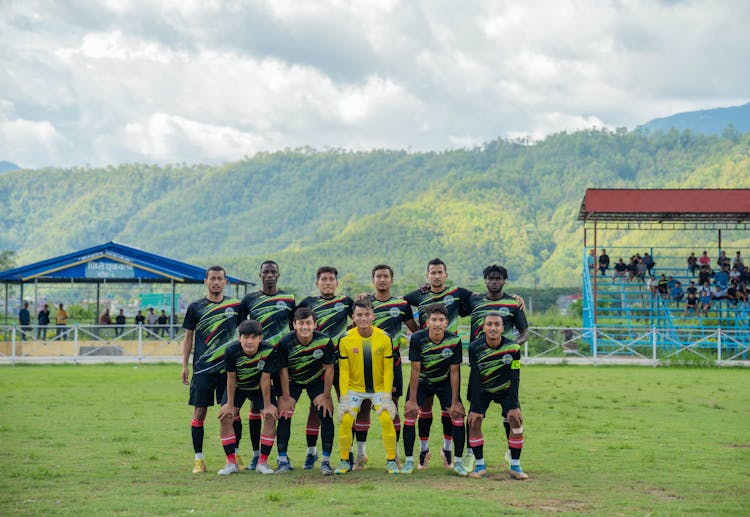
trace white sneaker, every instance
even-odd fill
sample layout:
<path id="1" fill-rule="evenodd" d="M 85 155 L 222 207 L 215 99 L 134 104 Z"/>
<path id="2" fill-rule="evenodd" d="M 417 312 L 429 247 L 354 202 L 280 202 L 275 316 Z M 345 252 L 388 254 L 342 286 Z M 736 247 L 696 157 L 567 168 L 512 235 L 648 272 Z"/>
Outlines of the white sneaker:
<path id="1" fill-rule="evenodd" d="M 217 472 L 220 475 L 228 475 L 236 473 L 240 472 L 239 471 L 239 469 L 236 463 L 227 463 L 225 467 Z"/>
<path id="2" fill-rule="evenodd" d="M 256 472 L 258 472 L 265 475 L 268 474 L 274 474 L 275 472 L 273 468 L 271 467 L 266 463 L 261 463 L 259 462 L 256 467 Z"/>

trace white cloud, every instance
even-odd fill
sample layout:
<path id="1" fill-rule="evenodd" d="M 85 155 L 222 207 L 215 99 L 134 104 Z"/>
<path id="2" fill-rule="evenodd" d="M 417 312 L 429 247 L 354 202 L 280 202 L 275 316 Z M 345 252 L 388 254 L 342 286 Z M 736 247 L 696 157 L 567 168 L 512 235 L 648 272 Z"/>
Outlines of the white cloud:
<path id="1" fill-rule="evenodd" d="M 111 1 L 96 3 L 31 0 L 7 4 L 0 13 L 2 104 L 0 108 L 0 158 L 32 166 L 139 161 L 177 162 L 233 160 L 255 151 L 307 145 L 318 147 L 439 149 L 476 145 L 498 137 L 533 136 L 588 127 L 631 126 L 675 112 L 748 102 L 746 86 L 750 80 L 750 43 L 744 22 L 750 17 L 748 2 L 556 1 L 509 2 L 481 1 L 462 4 L 428 1 L 303 0 L 221 1 Z"/>

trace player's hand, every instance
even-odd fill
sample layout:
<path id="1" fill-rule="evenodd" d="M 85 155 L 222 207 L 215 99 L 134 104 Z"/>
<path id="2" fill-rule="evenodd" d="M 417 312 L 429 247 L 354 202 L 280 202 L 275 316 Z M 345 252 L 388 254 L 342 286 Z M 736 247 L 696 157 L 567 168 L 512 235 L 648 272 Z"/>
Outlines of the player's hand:
<path id="1" fill-rule="evenodd" d="M 278 413 L 280 418 L 289 418 L 293 413 L 296 406 L 296 400 L 289 396 L 283 396 L 279 398 Z"/>
<path id="2" fill-rule="evenodd" d="M 333 403 L 330 394 L 328 395 L 320 394 L 314 402 L 315 407 L 321 411 L 323 416 L 333 416 Z"/>
<path id="3" fill-rule="evenodd" d="M 430 292 L 431 291 L 431 287 L 429 283 L 426 283 L 421 286 L 420 287 L 419 289 L 422 294 L 426 294 Z"/>
<path id="4" fill-rule="evenodd" d="M 507 420 L 509 421 L 514 420 L 520 425 L 524 424 L 523 423 L 523 419 L 522 414 L 520 408 L 516 408 L 509 410 L 506 415 Z"/>
<path id="5" fill-rule="evenodd" d="M 221 420 L 224 418 L 234 418 L 235 414 L 235 407 L 227 403 L 222 405 L 217 415 L 217 419 Z"/>
<path id="6" fill-rule="evenodd" d="M 337 412 L 339 420 L 342 420 L 343 416 L 348 412 L 350 412 L 353 414 L 351 406 L 351 401 L 348 395 L 345 395 L 340 397 L 338 405 Z"/>
<path id="7" fill-rule="evenodd" d="M 183 367 L 181 374 L 181 378 L 182 382 L 185 386 L 189 384 L 188 375 L 188 367 Z"/>
<path id="8" fill-rule="evenodd" d="M 450 406 L 449 411 L 451 419 L 463 419 L 465 416 L 465 410 L 463 405 L 460 401 L 455 403 Z"/>
<path id="9" fill-rule="evenodd" d="M 470 412 L 469 415 L 468 420 L 468 424 L 471 426 L 477 424 L 481 425 L 482 422 L 484 418 L 484 415 L 474 412 Z"/>
<path id="10" fill-rule="evenodd" d="M 525 312 L 526 307 L 523 299 L 521 296 L 514 294 L 509 295 L 516 300 L 519 304 L 519 307 L 521 311 Z"/>
<path id="11" fill-rule="evenodd" d="M 261 409 L 261 414 L 264 420 L 272 419 L 277 421 L 279 417 L 279 411 L 276 405 L 270 404 Z"/>
<path id="12" fill-rule="evenodd" d="M 418 415 L 418 405 L 414 399 L 410 399 L 406 401 L 404 409 L 404 414 L 405 418 L 412 418 L 416 419 Z"/>
<path id="13" fill-rule="evenodd" d="M 371 296 L 371 294 L 369 293 L 360 293 L 356 295 L 354 299 L 357 301 L 365 299 L 369 299 Z"/>
<path id="14" fill-rule="evenodd" d="M 380 407 L 377 411 L 377 414 L 380 415 L 384 410 L 388 413 L 393 420 L 397 414 L 397 410 L 396 406 L 393 402 L 392 397 L 390 393 L 382 393 L 382 401 Z"/>

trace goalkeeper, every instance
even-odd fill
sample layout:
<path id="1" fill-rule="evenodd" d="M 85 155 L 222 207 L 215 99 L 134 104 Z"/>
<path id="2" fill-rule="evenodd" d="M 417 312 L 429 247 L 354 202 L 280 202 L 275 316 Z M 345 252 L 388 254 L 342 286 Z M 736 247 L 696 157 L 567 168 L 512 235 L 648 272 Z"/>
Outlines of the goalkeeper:
<path id="1" fill-rule="evenodd" d="M 393 368 L 392 343 L 388 334 L 373 325 L 374 313 L 372 305 L 368 298 L 354 302 L 352 319 L 355 325 L 339 342 L 340 397 L 338 411 L 341 422 L 339 429 L 339 437 L 341 460 L 335 471 L 336 475 L 350 472 L 352 468 L 349 458 L 349 453 L 352 443 L 352 426 L 363 400 L 369 400 L 376 411 L 381 425 L 386 458 L 386 471 L 390 474 L 399 474 L 399 468 L 396 462 L 396 435 L 393 419 L 396 414 L 396 407 L 392 400 Z"/>

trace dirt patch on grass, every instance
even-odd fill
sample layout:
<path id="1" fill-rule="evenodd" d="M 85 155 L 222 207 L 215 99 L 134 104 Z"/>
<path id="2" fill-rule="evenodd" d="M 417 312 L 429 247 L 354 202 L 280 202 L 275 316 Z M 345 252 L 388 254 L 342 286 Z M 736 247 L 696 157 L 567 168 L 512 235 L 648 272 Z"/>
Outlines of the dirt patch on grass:
<path id="1" fill-rule="evenodd" d="M 550 499 L 541 502 L 530 504 L 508 503 L 508 505 L 517 508 L 521 508 L 527 510 L 540 511 L 550 513 L 585 512 L 591 510 L 588 504 L 582 501 L 572 500 L 562 500 Z"/>

